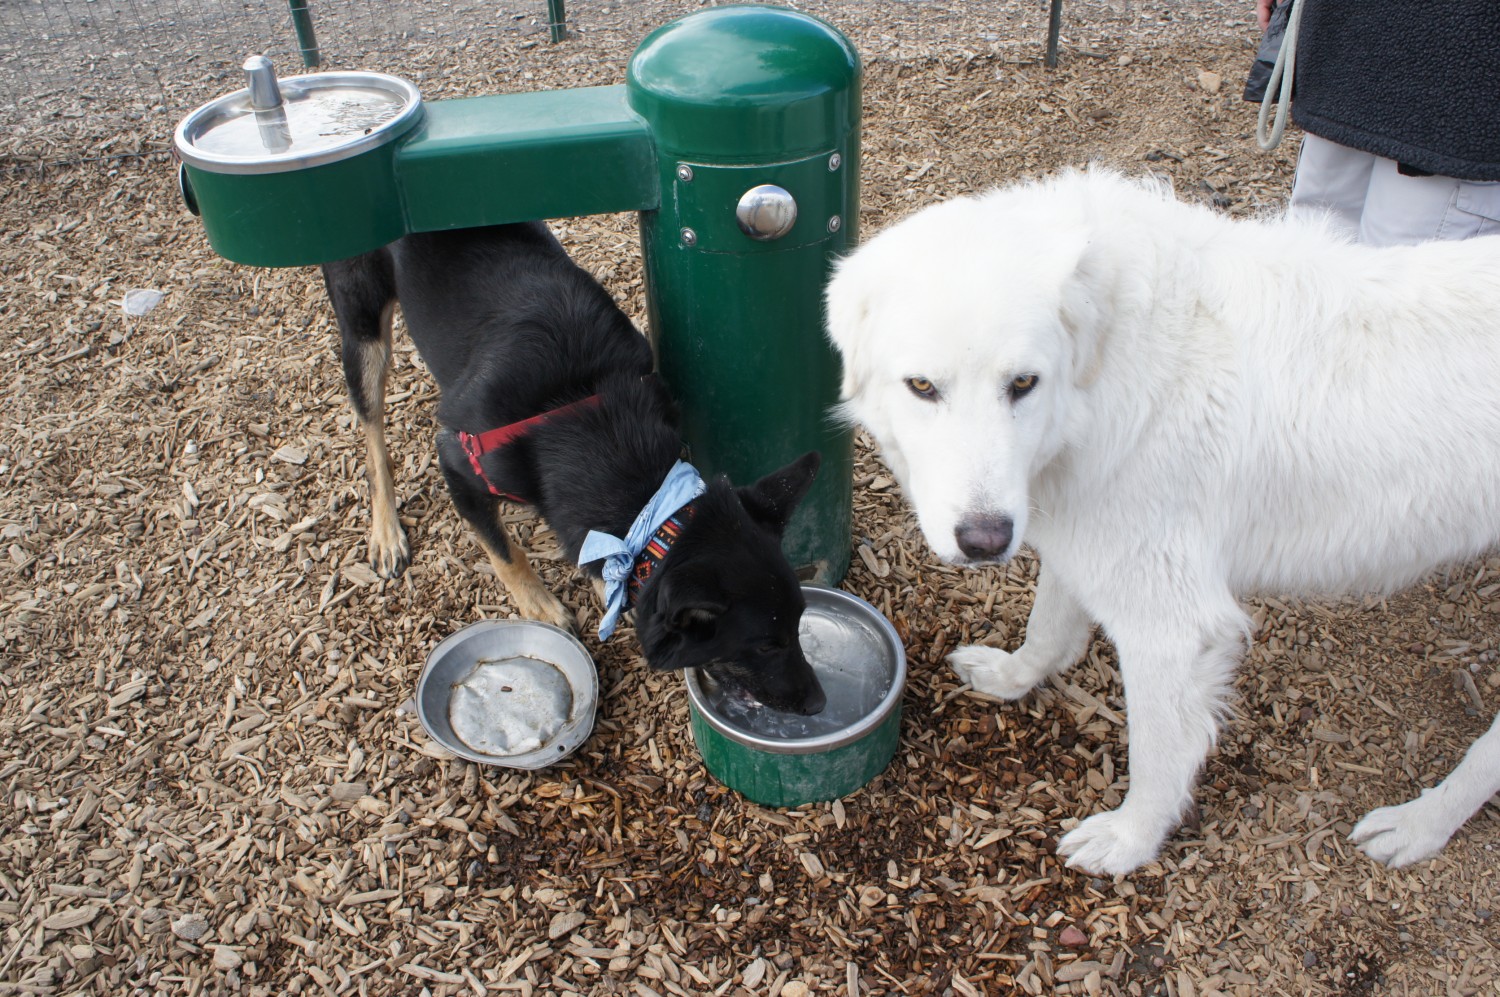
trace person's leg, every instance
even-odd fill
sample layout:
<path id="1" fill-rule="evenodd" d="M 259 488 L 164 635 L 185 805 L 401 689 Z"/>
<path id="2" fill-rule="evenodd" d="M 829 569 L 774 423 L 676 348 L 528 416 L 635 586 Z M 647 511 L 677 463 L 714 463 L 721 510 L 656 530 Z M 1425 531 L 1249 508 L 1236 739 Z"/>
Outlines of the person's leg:
<path id="1" fill-rule="evenodd" d="M 1305 134 L 1302 145 L 1288 209 L 1324 210 L 1330 212 L 1338 225 L 1352 237 L 1358 235 L 1375 157 L 1370 154 L 1349 148 L 1311 134 Z"/>
<path id="2" fill-rule="evenodd" d="M 1464 181 L 1442 176 L 1405 176 L 1394 161 L 1378 158 L 1373 167 L 1366 204 L 1360 222 L 1359 241 L 1373 245 L 1403 245 L 1438 239 L 1465 239 L 1480 235 L 1500 233 L 1500 184 Z"/>

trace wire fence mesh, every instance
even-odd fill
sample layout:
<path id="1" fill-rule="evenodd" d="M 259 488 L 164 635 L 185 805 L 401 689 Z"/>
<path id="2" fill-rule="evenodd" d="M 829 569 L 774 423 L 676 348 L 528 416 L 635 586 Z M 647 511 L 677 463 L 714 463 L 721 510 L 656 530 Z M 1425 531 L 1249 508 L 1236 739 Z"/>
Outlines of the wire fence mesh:
<path id="1" fill-rule="evenodd" d="M 177 114 L 203 100 L 244 84 L 240 69 L 247 54 L 269 55 L 283 76 L 306 71 L 288 0 L 0 0 L 0 156 L 25 162 L 75 161 L 110 152 L 97 145 L 114 138 L 129 145 L 131 124 L 151 122 L 145 146 L 160 144 L 155 121 L 166 112 Z M 441 41 L 456 47 L 473 38 L 547 32 L 545 0 L 529 0 L 524 4 L 412 2 L 385 0 L 316 0 L 310 5 L 322 67 L 390 68 L 402 63 L 414 40 Z"/>
<path id="2" fill-rule="evenodd" d="M 249 53 L 269 55 L 282 77 L 304 71 L 289 0 L 0 0 L 0 172 L 120 156 L 166 154 L 175 122 L 198 104 L 245 85 L 241 66 Z M 361 68 L 396 73 L 417 82 L 425 99 L 532 88 L 525 64 L 550 42 L 548 0 L 296 0 L 309 8 L 323 69 Z M 1004 49 L 1017 58 L 1041 59 L 1051 0 L 776 0 L 829 19 L 852 36 L 867 56 L 927 43 L 950 53 Z M 624 81 L 619 51 L 628 51 L 653 28 L 717 0 L 567 0 L 568 41 L 543 50 L 580 86 Z M 1090 41 L 1143 26 L 1170 36 L 1181 23 L 1201 32 L 1207 20 L 1244 37 L 1254 0 L 1064 0 L 1063 37 L 1067 51 L 1097 58 Z"/>

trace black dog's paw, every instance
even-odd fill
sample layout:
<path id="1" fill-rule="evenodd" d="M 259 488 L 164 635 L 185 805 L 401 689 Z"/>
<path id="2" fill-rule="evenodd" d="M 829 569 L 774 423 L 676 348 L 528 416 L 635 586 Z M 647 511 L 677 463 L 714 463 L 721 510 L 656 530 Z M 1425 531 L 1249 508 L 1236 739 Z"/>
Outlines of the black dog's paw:
<path id="1" fill-rule="evenodd" d="M 411 551 L 409 541 L 403 528 L 394 516 L 373 523 L 369 543 L 369 560 L 372 568 L 383 578 L 393 579 L 399 576 L 410 563 Z"/>
<path id="2" fill-rule="evenodd" d="M 509 588 L 509 595 L 523 617 L 550 624 L 577 636 L 578 627 L 573 614 L 554 594 L 538 584 L 534 586 L 518 585 Z"/>

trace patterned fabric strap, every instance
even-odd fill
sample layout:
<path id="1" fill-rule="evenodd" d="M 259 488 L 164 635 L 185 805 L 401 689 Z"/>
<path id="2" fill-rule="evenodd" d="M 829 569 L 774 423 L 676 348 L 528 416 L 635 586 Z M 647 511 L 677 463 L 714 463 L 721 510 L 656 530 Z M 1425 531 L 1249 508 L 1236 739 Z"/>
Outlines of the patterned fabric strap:
<path id="1" fill-rule="evenodd" d="M 644 585 L 651 577 L 696 511 L 696 504 L 691 502 L 678 510 L 661 525 L 637 558 L 628 584 L 627 607 L 634 606 Z"/>
<path id="2" fill-rule="evenodd" d="M 582 566 L 599 560 L 604 587 L 605 610 L 600 622 L 599 637 L 606 640 L 612 633 L 619 617 L 626 607 L 627 592 L 638 557 L 656 538 L 657 531 L 707 488 L 698 472 L 687 462 L 678 460 L 622 538 L 592 529 L 586 536 L 579 552 L 579 562 Z"/>

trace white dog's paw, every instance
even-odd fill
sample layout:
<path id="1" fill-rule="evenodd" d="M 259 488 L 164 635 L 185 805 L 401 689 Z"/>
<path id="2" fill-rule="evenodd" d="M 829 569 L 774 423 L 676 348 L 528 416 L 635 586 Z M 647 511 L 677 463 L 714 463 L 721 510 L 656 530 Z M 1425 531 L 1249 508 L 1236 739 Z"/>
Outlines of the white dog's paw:
<path id="1" fill-rule="evenodd" d="M 1353 828 L 1349 838 L 1369 857 L 1392 868 L 1400 868 L 1435 855 L 1444 847 L 1453 831 L 1426 806 L 1424 798 L 1420 797 L 1405 804 L 1373 810 Z"/>
<path id="2" fill-rule="evenodd" d="M 1016 700 L 1027 694 L 1043 676 L 1024 666 L 1016 654 L 985 646 L 969 645 L 955 650 L 947 659 L 961 680 L 972 687 L 974 692 L 1009 700 Z"/>
<path id="3" fill-rule="evenodd" d="M 1119 809 L 1089 817 L 1060 839 L 1057 852 L 1066 859 L 1067 867 L 1098 875 L 1116 875 L 1129 873 L 1157 857 L 1166 834 L 1157 830 L 1159 823 L 1140 820 Z"/>

